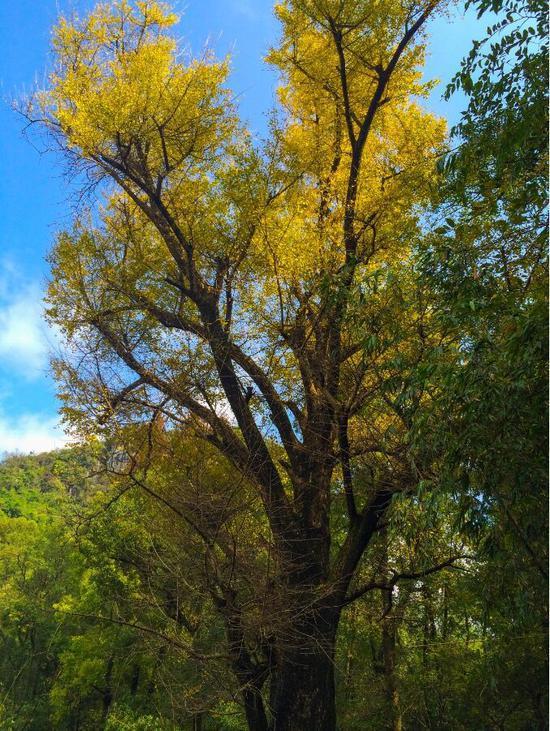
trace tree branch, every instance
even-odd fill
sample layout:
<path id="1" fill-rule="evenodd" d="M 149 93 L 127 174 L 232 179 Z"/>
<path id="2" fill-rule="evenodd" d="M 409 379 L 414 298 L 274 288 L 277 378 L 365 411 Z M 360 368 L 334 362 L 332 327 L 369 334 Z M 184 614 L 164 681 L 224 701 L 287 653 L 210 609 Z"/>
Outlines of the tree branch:
<path id="1" fill-rule="evenodd" d="M 377 589 L 387 591 L 391 591 L 400 580 L 416 580 L 440 571 L 446 568 L 461 568 L 454 566 L 455 562 L 462 559 L 466 559 L 475 560 L 475 557 L 467 554 L 462 554 L 450 558 L 430 568 L 415 572 L 394 573 L 390 581 L 386 583 L 376 582 L 370 582 L 359 589 L 346 596 L 342 604 L 346 606 L 370 591 Z"/>

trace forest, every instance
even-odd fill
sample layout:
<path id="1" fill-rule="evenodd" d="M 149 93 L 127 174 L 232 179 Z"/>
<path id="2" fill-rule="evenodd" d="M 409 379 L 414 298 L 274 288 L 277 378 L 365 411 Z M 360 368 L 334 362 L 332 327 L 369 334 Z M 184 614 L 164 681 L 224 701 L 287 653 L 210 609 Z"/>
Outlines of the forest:
<path id="1" fill-rule="evenodd" d="M 193 57 L 180 40 L 175 8 L 152 0 L 108 0 L 85 14 L 61 18 L 52 33 L 54 69 L 46 82 L 16 105 L 30 135 L 63 161 L 79 195 L 71 225 L 58 233 L 50 254 L 46 317 L 64 343 L 51 360 L 70 446 L 43 454 L 6 454 L 0 463 L 0 729 L 21 731 L 542 731 L 548 728 L 547 218 L 548 114 L 548 14 L 543 0 L 466 0 L 487 27 L 446 86 L 445 97 L 464 99 L 460 120 L 451 128 L 425 107 L 432 85 L 422 74 L 431 20 L 458 7 L 444 0 L 283 0 L 274 7 L 281 34 L 265 60 L 278 71 L 279 86 L 266 140 L 247 130 L 228 82 L 231 62 L 208 51 Z"/>

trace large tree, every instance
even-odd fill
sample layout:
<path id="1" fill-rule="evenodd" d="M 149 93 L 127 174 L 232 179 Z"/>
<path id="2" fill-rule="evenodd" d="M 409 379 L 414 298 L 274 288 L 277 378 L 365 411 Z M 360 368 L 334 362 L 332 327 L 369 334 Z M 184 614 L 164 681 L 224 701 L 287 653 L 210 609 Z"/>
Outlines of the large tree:
<path id="1" fill-rule="evenodd" d="M 409 456 L 408 437 L 414 413 L 424 399 L 421 387 L 411 387 L 407 374 L 441 338 L 431 325 L 431 314 L 407 264 L 423 207 L 428 201 L 443 137 L 443 124 L 421 108 L 418 101 L 430 87 L 421 81 L 425 22 L 443 5 L 437 0 L 289 0 L 277 6 L 283 37 L 268 59 L 281 71 L 280 109 L 272 118 L 269 139 L 259 144 L 242 128 L 225 84 L 228 67 L 207 54 L 195 60 L 178 49 L 170 30 L 177 19 L 161 4 L 120 0 L 96 8 L 86 19 L 62 20 L 53 36 L 57 62 L 48 88 L 35 96 L 28 114 L 49 131 L 89 190 L 102 189 L 105 202 L 80 215 L 72 231 L 61 234 L 51 257 L 50 317 L 67 335 L 67 357 L 56 365 L 66 400 L 66 416 L 80 433 L 104 432 L 120 446 L 119 468 L 134 483 L 168 501 L 158 490 L 157 459 L 177 468 L 177 434 L 205 441 L 227 460 L 227 475 L 240 474 L 225 501 L 200 493 L 173 506 L 226 568 L 212 567 L 211 599 L 225 622 L 229 654 L 251 729 L 335 729 L 334 647 L 341 610 L 378 583 L 376 574 L 363 586 L 358 582 L 362 560 L 390 510 L 393 496 L 414 490 L 424 467 Z M 242 492 L 240 526 L 230 523 L 228 504 Z M 255 572 L 245 594 L 238 583 L 253 563 Z M 399 577 L 381 566 L 382 581 L 394 586 Z M 431 569 L 417 565 L 404 572 L 410 577 Z M 152 427 L 134 432 L 129 426 L 146 422 Z"/>

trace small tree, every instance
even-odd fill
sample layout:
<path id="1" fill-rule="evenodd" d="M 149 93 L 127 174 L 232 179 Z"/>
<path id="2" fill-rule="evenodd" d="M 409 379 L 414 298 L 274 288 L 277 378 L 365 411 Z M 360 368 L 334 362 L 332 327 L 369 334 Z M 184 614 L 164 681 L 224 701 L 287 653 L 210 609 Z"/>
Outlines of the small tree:
<path id="1" fill-rule="evenodd" d="M 267 529 L 257 546 L 256 606 L 278 608 L 246 625 L 247 606 L 239 592 L 235 540 L 249 549 L 246 520 L 229 535 L 226 518 L 212 519 L 213 508 L 198 494 L 177 510 L 233 568 L 213 578 L 210 594 L 226 625 L 231 660 L 251 729 L 335 729 L 333 648 L 342 609 L 373 585 L 357 586 L 359 565 L 395 495 L 412 490 L 422 475 L 406 446 L 412 415 L 423 399 L 422 389 L 409 384 L 408 371 L 440 337 L 430 329 L 430 312 L 413 285 L 408 258 L 433 181 L 435 160 L 443 140 L 443 124 L 422 110 L 417 101 L 430 87 L 421 81 L 423 27 L 442 4 L 436 0 L 377 2 L 370 0 L 289 0 L 277 6 L 283 37 L 268 59 L 281 71 L 280 108 L 266 142 L 258 145 L 240 124 L 226 86 L 227 62 L 182 55 L 169 31 L 177 19 L 162 4 L 119 0 L 99 7 L 85 20 L 62 20 L 53 35 L 57 66 L 48 89 L 36 95 L 29 114 L 51 133 L 78 172 L 106 191 L 106 203 L 75 222 L 74 231 L 61 234 L 51 257 L 50 317 L 67 335 L 67 358 L 56 365 L 66 401 L 65 415 L 82 433 L 107 431 L 121 438 L 120 426 L 165 419 L 137 449 L 126 448 L 128 477 L 146 488 L 151 465 L 183 431 L 212 445 L 260 498 L 240 505 Z"/>

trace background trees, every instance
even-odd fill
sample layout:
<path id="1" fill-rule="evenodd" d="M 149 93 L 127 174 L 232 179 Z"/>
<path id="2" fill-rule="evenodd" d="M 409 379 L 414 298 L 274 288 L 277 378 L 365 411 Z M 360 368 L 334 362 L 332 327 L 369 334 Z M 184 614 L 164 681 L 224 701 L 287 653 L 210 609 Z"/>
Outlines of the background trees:
<path id="1" fill-rule="evenodd" d="M 498 21 L 488 29 L 488 37 L 474 48 L 448 91 L 461 86 L 470 100 L 454 135 L 459 147 L 446 161 L 446 186 L 442 211 L 446 218 L 437 235 L 427 239 L 422 269 L 440 305 L 440 317 L 461 341 L 456 360 L 439 371 L 440 394 L 434 401 L 433 421 L 428 426 L 442 455 L 441 476 L 462 502 L 464 527 L 481 541 L 481 549 L 492 556 L 492 570 L 485 580 L 488 616 L 511 612 L 526 633 L 536 632 L 547 623 L 547 601 L 536 602 L 526 614 L 520 598 L 544 593 L 547 580 L 547 432 L 543 424 L 547 406 L 547 296 L 547 197 L 543 169 L 547 163 L 547 15 L 539 2 L 479 3 L 479 12 L 499 11 Z M 500 604 L 494 595 L 495 585 L 503 586 L 524 584 L 516 602 Z M 529 649 L 523 659 L 528 665 Z"/>

